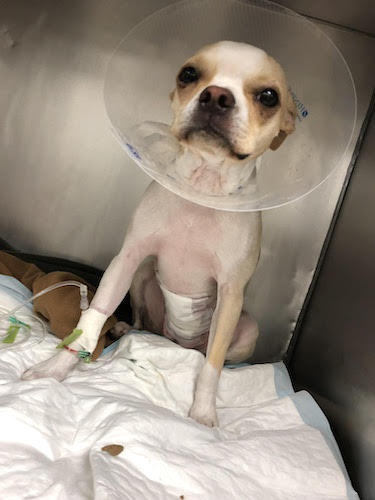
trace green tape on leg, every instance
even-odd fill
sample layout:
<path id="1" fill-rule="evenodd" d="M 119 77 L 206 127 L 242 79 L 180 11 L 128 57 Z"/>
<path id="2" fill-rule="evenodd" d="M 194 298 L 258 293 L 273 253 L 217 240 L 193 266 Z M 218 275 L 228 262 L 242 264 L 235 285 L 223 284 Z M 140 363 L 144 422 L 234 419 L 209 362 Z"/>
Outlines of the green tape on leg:
<path id="1" fill-rule="evenodd" d="M 17 325 L 12 325 L 8 328 L 7 332 L 7 336 L 1 341 L 4 343 L 14 343 L 15 340 L 18 333 L 21 328 L 21 326 Z"/>
<path id="2" fill-rule="evenodd" d="M 56 347 L 56 349 L 62 349 L 63 347 L 68 345 L 75 341 L 83 332 L 83 330 L 81 329 L 74 329 L 72 333 L 63 339 Z"/>

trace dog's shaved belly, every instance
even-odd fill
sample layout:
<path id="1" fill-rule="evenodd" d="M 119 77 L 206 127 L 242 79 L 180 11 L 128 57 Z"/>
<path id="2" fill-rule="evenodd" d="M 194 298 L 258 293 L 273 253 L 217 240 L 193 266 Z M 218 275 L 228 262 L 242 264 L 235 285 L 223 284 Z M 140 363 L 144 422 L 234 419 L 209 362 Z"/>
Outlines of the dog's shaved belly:
<path id="1" fill-rule="evenodd" d="M 167 289 L 179 295 L 195 296 L 211 293 L 215 287 L 218 260 L 216 256 L 216 249 L 222 245 L 223 236 L 218 215 L 215 210 L 205 208 L 186 201 L 173 198 L 174 203 L 165 218 L 164 227 L 159 233 L 160 235 L 157 253 L 158 269 L 159 277 Z"/>
<path id="2" fill-rule="evenodd" d="M 168 224 L 168 232 L 164 233 L 157 256 L 157 278 L 164 298 L 165 308 L 165 316 L 163 328 L 164 335 L 184 347 L 198 349 L 205 353 L 213 313 L 216 305 L 216 273 L 215 266 L 216 262 L 214 250 L 218 245 L 221 233 L 217 220 L 217 215 L 212 211 L 193 205 L 187 210 L 175 210 Z"/>

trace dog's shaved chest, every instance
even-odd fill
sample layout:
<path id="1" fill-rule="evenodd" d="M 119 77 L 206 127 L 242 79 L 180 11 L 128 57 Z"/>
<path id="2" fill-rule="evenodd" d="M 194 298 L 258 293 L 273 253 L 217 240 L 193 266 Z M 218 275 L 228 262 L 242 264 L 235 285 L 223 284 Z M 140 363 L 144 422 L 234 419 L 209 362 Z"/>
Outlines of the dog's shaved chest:
<path id="1" fill-rule="evenodd" d="M 167 287 L 174 292 L 184 294 L 192 294 L 213 288 L 217 256 L 216 258 L 216 250 L 222 237 L 220 226 L 212 213 L 203 214 L 199 209 L 188 212 L 174 208 L 178 210 L 171 210 L 160 238 L 157 252 L 159 273 Z"/>
<path id="2" fill-rule="evenodd" d="M 260 217 L 255 214 L 226 212 L 207 208 L 187 201 L 167 191 L 155 182 L 149 189 L 153 199 L 158 201 L 153 204 L 152 211 L 148 205 L 146 194 L 144 206 L 142 202 L 138 209 L 138 216 L 143 216 L 141 220 L 147 220 L 155 242 L 155 252 L 158 262 L 158 270 L 163 283 L 173 292 L 185 295 L 214 291 L 218 275 L 224 270 L 228 262 L 240 265 L 259 244 L 259 237 Z M 159 206 L 161 210 L 155 211 L 155 206 Z"/>

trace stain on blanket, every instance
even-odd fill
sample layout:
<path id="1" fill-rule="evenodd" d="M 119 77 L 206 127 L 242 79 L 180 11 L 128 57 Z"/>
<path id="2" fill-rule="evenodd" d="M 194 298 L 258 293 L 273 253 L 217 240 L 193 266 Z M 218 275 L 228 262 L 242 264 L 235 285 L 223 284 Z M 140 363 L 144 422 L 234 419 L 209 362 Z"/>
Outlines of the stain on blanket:
<path id="1" fill-rule="evenodd" d="M 101 448 L 101 450 L 107 452 L 113 456 L 117 456 L 118 455 L 122 452 L 124 448 L 122 445 L 112 444 L 111 445 L 107 445 Z"/>

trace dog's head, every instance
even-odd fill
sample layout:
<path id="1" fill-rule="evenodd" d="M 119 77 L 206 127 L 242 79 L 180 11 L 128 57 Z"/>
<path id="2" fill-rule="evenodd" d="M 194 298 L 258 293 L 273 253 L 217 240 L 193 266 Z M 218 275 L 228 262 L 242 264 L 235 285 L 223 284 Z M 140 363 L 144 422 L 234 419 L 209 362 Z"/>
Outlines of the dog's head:
<path id="1" fill-rule="evenodd" d="M 269 148 L 274 150 L 279 147 L 288 134 L 293 133 L 296 114 L 295 105 L 290 94 L 284 73 L 280 65 L 262 50 L 246 44 L 224 41 L 203 48 L 186 61 L 178 73 L 176 81 L 176 87 L 171 96 L 174 119 L 171 129 L 172 133 L 183 145 L 209 154 L 239 161 L 249 158 L 256 158 Z"/>

